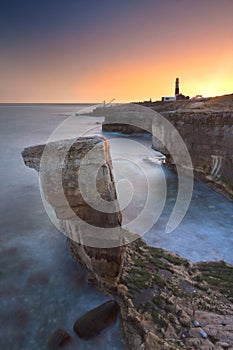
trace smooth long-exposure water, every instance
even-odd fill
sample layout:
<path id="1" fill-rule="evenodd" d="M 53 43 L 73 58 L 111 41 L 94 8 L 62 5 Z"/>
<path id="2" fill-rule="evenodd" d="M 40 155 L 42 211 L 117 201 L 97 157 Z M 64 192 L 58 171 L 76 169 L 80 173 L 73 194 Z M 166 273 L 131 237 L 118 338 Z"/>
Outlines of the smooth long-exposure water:
<path id="1" fill-rule="evenodd" d="M 63 123 L 69 115 L 79 110 L 83 106 L 74 105 L 0 105 L 1 129 L 1 240 L 0 257 L 1 261 L 0 278 L 1 313 L 0 344 L 1 349 L 10 350 L 46 350 L 46 343 L 49 335 L 58 328 L 65 328 L 73 337 L 73 342 L 67 349 L 123 350 L 124 346 L 119 336 L 119 323 L 92 341 L 81 341 L 71 330 L 76 319 L 86 311 L 104 302 L 109 298 L 86 284 L 86 273 L 77 263 L 72 260 L 69 254 L 65 238 L 51 223 L 42 204 L 39 190 L 38 177 L 35 171 L 26 167 L 23 162 L 20 151 L 25 147 L 46 142 L 57 127 L 62 124 L 51 139 L 72 137 L 93 134 L 101 134 L 101 117 L 74 116 Z M 233 263 L 233 227 L 233 204 L 228 200 L 202 183 L 196 181 L 190 207 L 182 223 L 171 233 L 165 233 L 166 224 L 175 202 L 177 190 L 177 176 L 165 167 L 145 162 L 144 157 L 150 153 L 151 140 L 149 136 L 139 136 L 129 137 L 105 132 L 104 136 L 111 140 L 114 173 L 120 200 L 125 207 L 123 211 L 123 224 L 129 224 L 130 229 L 139 232 L 148 226 L 149 230 L 144 236 L 148 244 L 175 252 L 193 261 L 223 260 Z M 147 180 L 152 182 L 150 202 L 145 213 L 137 222 L 132 219 L 138 216 L 147 203 Z M 167 182 L 167 194 L 165 207 L 163 208 L 164 193 L 160 184 Z M 133 204 L 128 206 L 127 195 Z"/>
<path id="2" fill-rule="evenodd" d="M 233 264 L 233 203 L 221 194 L 216 192 L 205 184 L 199 181 L 194 181 L 194 187 L 189 208 L 183 220 L 177 228 L 172 233 L 166 233 L 166 225 L 175 203 L 177 194 L 177 177 L 175 173 L 164 166 L 154 164 L 149 162 L 145 162 L 144 157 L 150 153 L 151 139 L 149 135 L 145 136 L 142 135 L 138 136 L 130 136 L 133 144 L 126 147 L 121 141 L 117 146 L 113 142 L 114 151 L 111 151 L 116 160 L 113 164 L 120 173 L 129 171 L 127 177 L 133 183 L 135 192 L 132 201 L 134 203 L 123 211 L 123 224 L 129 222 L 129 229 L 140 234 L 144 228 L 154 222 L 151 228 L 142 236 L 149 246 L 160 247 L 178 254 L 189 259 L 193 262 L 202 261 L 210 261 L 223 260 Z M 115 139 L 130 138 L 128 136 L 116 135 L 109 133 L 104 136 Z M 150 183 L 149 192 L 153 193 L 152 199 L 149 206 L 145 204 L 148 199 L 148 182 Z M 140 221 L 133 221 L 133 218 L 138 215 L 146 207 L 146 213 L 140 217 Z M 134 143 L 139 143 L 146 146 L 147 150 L 136 148 Z M 164 178 L 166 182 L 167 195 L 163 192 Z M 123 196 L 128 193 L 124 187 L 121 192 Z M 141 175 L 139 169 L 144 169 L 146 176 Z M 127 164 L 124 158 L 131 160 Z M 166 202 L 163 208 L 164 194 Z M 120 161 L 117 157 L 121 157 Z"/>
<path id="3" fill-rule="evenodd" d="M 0 145 L 1 149 L 1 202 L 0 293 L 1 300 L 0 305 L 0 348 L 6 350 L 40 350 L 47 349 L 47 340 L 50 334 L 58 328 L 64 328 L 72 335 L 73 341 L 67 349 L 74 349 L 121 350 L 125 349 L 119 335 L 119 322 L 100 336 L 90 341 L 84 341 L 78 338 L 72 330 L 74 322 L 85 312 L 101 304 L 109 298 L 87 284 L 85 270 L 72 260 L 69 254 L 65 238 L 51 223 L 44 209 L 40 196 L 37 173 L 24 165 L 21 153 L 24 147 L 45 142 L 57 126 L 72 113 L 78 110 L 83 106 L 37 105 L 0 105 L 1 129 Z"/>

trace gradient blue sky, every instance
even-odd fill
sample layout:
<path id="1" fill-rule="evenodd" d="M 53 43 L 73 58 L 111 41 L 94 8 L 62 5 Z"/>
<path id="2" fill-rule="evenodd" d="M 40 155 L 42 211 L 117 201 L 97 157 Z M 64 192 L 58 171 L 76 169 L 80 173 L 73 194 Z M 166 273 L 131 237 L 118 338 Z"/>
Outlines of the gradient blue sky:
<path id="1" fill-rule="evenodd" d="M 205 0 L 201 1 L 181 0 L 147 0 L 143 1 L 133 0 L 103 1 L 79 0 L 17 1 L 1 2 L 0 19 L 0 102 L 97 102 L 114 98 L 118 101 L 127 101 L 149 99 L 158 99 L 163 95 L 173 95 L 175 77 L 180 76 L 182 92 L 192 96 L 196 94 L 217 95 L 233 92 L 233 0 Z"/>

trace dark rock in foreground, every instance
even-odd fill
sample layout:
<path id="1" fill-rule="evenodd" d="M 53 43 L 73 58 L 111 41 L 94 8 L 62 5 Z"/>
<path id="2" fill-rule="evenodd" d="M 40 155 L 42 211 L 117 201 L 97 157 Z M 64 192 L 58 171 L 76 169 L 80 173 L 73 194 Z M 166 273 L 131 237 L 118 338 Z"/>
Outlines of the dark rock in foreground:
<path id="1" fill-rule="evenodd" d="M 75 322 L 74 326 L 74 330 L 80 338 L 89 339 L 93 338 L 97 336 L 106 328 L 113 324 L 116 320 L 119 308 L 119 306 L 115 300 L 111 300 L 94 309 L 90 311 L 85 314 Z"/>
<path id="2" fill-rule="evenodd" d="M 58 349 L 62 347 L 66 344 L 71 341 L 72 338 L 71 337 L 66 331 L 62 329 L 58 329 L 51 335 L 48 341 L 48 347 L 50 350 L 54 350 Z"/>

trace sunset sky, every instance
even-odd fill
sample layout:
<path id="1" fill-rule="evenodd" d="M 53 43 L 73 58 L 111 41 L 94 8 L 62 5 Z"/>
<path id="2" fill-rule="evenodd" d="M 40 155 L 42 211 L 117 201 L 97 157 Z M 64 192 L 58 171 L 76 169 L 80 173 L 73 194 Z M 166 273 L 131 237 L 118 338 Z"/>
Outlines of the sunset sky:
<path id="1" fill-rule="evenodd" d="M 108 101 L 114 98 L 119 102 L 161 99 L 161 96 L 173 96 L 175 77 L 180 77 L 180 89 L 183 94 L 193 96 L 199 94 L 211 96 L 233 93 L 233 0 L 82 0 L 13 0 L 1 2 L 0 9 L 0 102 L 51 102 L 60 103 L 97 102 Z"/>

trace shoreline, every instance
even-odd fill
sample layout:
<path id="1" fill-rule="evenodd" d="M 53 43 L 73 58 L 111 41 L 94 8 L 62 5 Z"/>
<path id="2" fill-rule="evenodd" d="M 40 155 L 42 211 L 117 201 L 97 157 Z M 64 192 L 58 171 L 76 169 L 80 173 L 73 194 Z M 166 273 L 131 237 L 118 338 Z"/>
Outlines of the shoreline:
<path id="1" fill-rule="evenodd" d="M 83 197 L 79 195 L 80 191 L 78 179 L 72 175 L 77 174 L 82 159 L 90 150 L 95 149 L 95 158 L 97 162 L 97 168 L 101 164 L 103 168 L 97 183 L 98 192 L 108 199 L 117 198 L 109 147 L 107 141 L 101 137 L 86 137 L 73 144 L 66 159 L 63 174 L 66 181 L 64 189 L 68 202 L 75 211 L 71 216 L 64 203 L 62 207 L 54 196 L 54 192 L 59 193 L 51 182 L 45 184 L 47 189 L 46 196 L 47 200 L 54 209 L 66 233 L 71 256 L 79 263 L 85 266 L 88 272 L 88 281 L 98 289 L 113 297 L 120 305 L 121 319 L 121 328 L 124 341 L 128 350 L 178 350 L 182 349 L 187 350 L 191 347 L 202 346 L 208 346 L 213 348 L 217 343 L 217 350 L 223 350 L 222 343 L 233 344 L 233 319 L 231 279 L 233 269 L 233 265 L 221 261 L 200 262 L 194 263 L 162 248 L 155 248 L 148 245 L 137 235 L 122 228 L 122 219 L 121 212 L 115 212 L 114 216 L 107 213 L 102 216 L 102 212 L 93 213 L 85 203 Z M 83 239 L 85 230 L 81 232 L 75 224 L 74 215 L 87 220 L 95 226 L 101 223 L 107 232 L 109 227 L 117 227 L 117 236 L 107 237 L 122 243 L 109 249 L 97 246 L 92 247 L 75 238 L 79 238 L 78 234 L 80 231 Z M 38 171 L 44 148 L 44 144 L 24 149 L 22 153 L 25 165 Z M 50 162 L 49 166 L 45 168 L 45 179 L 52 179 L 59 164 Z M 65 148 L 67 141 L 58 141 L 49 144 L 52 150 Z M 87 163 L 85 170 L 85 175 L 89 174 L 93 169 L 92 163 Z M 101 239 L 96 233 L 96 228 L 94 239 Z M 215 335 L 221 327 L 217 339 Z M 194 321 L 198 321 L 198 326 L 194 325 Z"/>
<path id="2" fill-rule="evenodd" d="M 227 199 L 232 202 L 233 202 L 233 191 L 229 190 L 224 183 L 223 183 L 219 181 L 215 181 L 207 178 L 205 174 L 193 169 L 194 179 L 203 183 L 204 184 L 206 184 L 209 188 L 222 195 Z M 168 162 L 167 162 L 163 165 L 166 167 L 171 170 L 176 174 L 177 174 L 176 166 L 175 165 Z"/>
<path id="3" fill-rule="evenodd" d="M 164 249 L 148 246 L 140 237 L 133 242 L 126 245 L 126 254 L 122 272 L 119 280 L 115 286 L 104 284 L 93 275 L 92 271 L 88 270 L 88 282 L 101 292 L 116 300 L 120 306 L 120 333 L 127 350 L 155 350 L 178 350 L 182 349 L 188 350 L 193 346 L 213 346 L 218 345 L 217 350 L 226 349 L 221 347 L 224 342 L 230 346 L 233 338 L 233 317 L 232 304 L 233 296 L 231 288 L 231 276 L 233 269 L 233 265 L 223 261 L 193 262 Z M 221 335 L 215 336 L 221 325 Z M 213 328 L 208 328 L 210 323 Z M 224 328 L 226 322 L 228 327 Z"/>
<path id="4" fill-rule="evenodd" d="M 204 183 L 216 192 L 221 194 L 230 201 L 233 202 L 233 191 L 230 191 L 224 183 L 216 181 L 212 181 L 208 179 L 206 179 L 206 177 L 201 175 L 197 172 L 194 171 L 196 180 L 200 181 Z"/>

